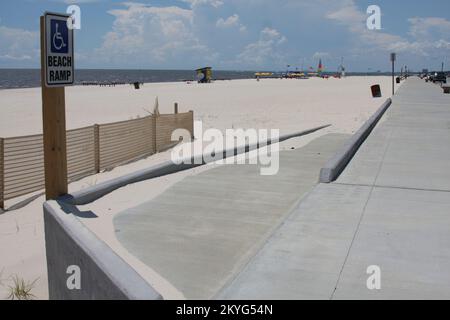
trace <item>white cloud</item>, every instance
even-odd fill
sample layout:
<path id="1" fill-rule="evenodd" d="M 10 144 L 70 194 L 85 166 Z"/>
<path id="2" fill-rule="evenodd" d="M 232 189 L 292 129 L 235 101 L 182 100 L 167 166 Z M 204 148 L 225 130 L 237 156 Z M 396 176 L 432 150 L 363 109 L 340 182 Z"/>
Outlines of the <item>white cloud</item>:
<path id="1" fill-rule="evenodd" d="M 315 60 L 325 58 L 329 58 L 331 57 L 330 53 L 326 52 L 315 52 L 313 55 L 313 59 Z"/>
<path id="2" fill-rule="evenodd" d="M 401 37 L 399 37 L 382 32 L 373 30 L 368 30 L 366 24 L 366 17 L 365 13 L 358 9 L 354 1 L 348 1 L 346 5 L 335 11 L 332 11 L 326 14 L 327 18 L 347 27 L 349 31 L 355 35 L 358 43 L 362 46 L 379 49 L 384 50 L 390 50 L 392 45 L 401 41 Z"/>
<path id="3" fill-rule="evenodd" d="M 282 51 L 280 50 L 282 46 L 288 39 L 275 29 L 269 28 L 264 28 L 260 33 L 259 40 L 246 46 L 243 52 L 238 55 L 238 59 L 242 64 L 250 66 L 261 67 L 266 65 L 283 63 L 284 56 Z"/>
<path id="4" fill-rule="evenodd" d="M 368 30 L 366 26 L 366 15 L 361 11 L 357 7 L 353 0 L 348 0 L 345 6 L 339 10 L 327 13 L 326 17 L 342 25 L 346 26 L 355 38 L 353 51 L 361 53 L 370 53 L 392 51 L 425 57 L 433 53 L 436 48 L 447 49 L 448 40 L 450 35 L 450 21 L 442 18 L 412 18 L 408 20 L 410 24 L 410 30 L 409 34 L 413 39 L 409 40 L 400 36 L 382 31 L 372 30 Z"/>
<path id="5" fill-rule="evenodd" d="M 436 41 L 434 43 L 434 47 L 438 49 L 441 49 L 450 50 L 450 42 L 445 40 L 441 40 L 443 39 Z"/>
<path id="6" fill-rule="evenodd" d="M 246 26 L 241 23 L 240 24 L 240 20 L 239 15 L 235 14 L 225 19 L 223 18 L 219 18 L 216 23 L 216 27 L 224 29 L 231 28 L 237 28 L 242 32 L 247 30 Z"/>
<path id="7" fill-rule="evenodd" d="M 215 8 L 221 7 L 224 3 L 222 0 L 182 0 L 182 1 L 190 4 L 192 8 L 196 6 L 205 5 L 209 5 Z"/>
<path id="8" fill-rule="evenodd" d="M 225 19 L 221 18 L 218 19 L 216 25 L 218 27 L 222 28 L 226 28 L 236 26 L 239 24 L 239 16 L 236 14 L 233 15 Z"/>
<path id="9" fill-rule="evenodd" d="M 364 13 L 359 10 L 353 2 L 349 2 L 344 6 L 337 10 L 330 11 L 326 16 L 329 19 L 335 20 L 341 23 L 346 25 L 355 30 L 360 28 L 360 24 L 364 24 L 366 17 Z"/>
<path id="10" fill-rule="evenodd" d="M 67 4 L 80 4 L 93 3 L 103 1 L 101 0 L 64 0 L 63 2 Z"/>
<path id="11" fill-rule="evenodd" d="M 180 0 L 181 6 L 167 6 L 163 4 L 159 7 L 146 3 L 130 2 L 114 3 L 110 6 L 117 9 L 108 11 L 114 18 L 113 25 L 102 39 L 91 39 L 81 32 L 79 36 L 99 44 L 98 48 L 77 51 L 77 59 L 83 67 L 123 67 L 188 68 L 207 64 L 223 68 L 277 68 L 298 62 L 300 56 L 308 58 L 307 64 L 322 58 L 330 63 L 345 55 L 349 64 L 356 60 L 359 65 L 378 64 L 382 67 L 387 60 L 387 52 L 394 51 L 413 57 L 412 61 L 422 62 L 424 57 L 450 55 L 450 21 L 444 18 L 430 17 L 413 17 L 408 20 L 410 32 L 400 35 L 388 30 L 371 31 L 366 28 L 366 9 L 354 0 L 280 0 L 275 2 L 271 0 Z M 3 64 L 39 63 L 39 34 L 34 32 L 0 26 L 0 60 Z M 52 0 L 61 3 L 71 3 L 108 2 L 104 0 Z M 308 44 L 312 37 L 320 41 L 311 41 L 318 46 Z M 342 40 L 342 44 L 336 44 L 336 40 Z M 340 37 L 330 41 L 330 37 Z M 338 26 L 335 30 L 327 30 Z"/>
<path id="12" fill-rule="evenodd" d="M 0 60 L 13 61 L 25 61 L 36 62 L 36 60 L 39 56 L 39 33 L 21 29 L 5 27 L 6 26 L 0 26 Z"/>
<path id="13" fill-rule="evenodd" d="M 213 56 L 205 46 L 201 43 L 194 33 L 193 26 L 193 11 L 174 6 L 168 7 L 156 7 L 148 5 L 135 3 L 124 3 L 126 8 L 108 11 L 115 17 L 112 31 L 105 35 L 103 44 L 96 52 L 111 63 L 117 62 L 122 64 L 127 61 L 131 64 L 149 65 L 155 62 L 160 63 L 167 63 L 176 60 L 182 63 L 186 63 L 198 56 Z"/>
<path id="14" fill-rule="evenodd" d="M 414 37 L 418 39 L 429 39 L 437 35 L 443 37 L 450 38 L 450 21 L 443 18 L 433 17 L 420 18 L 420 17 L 409 18 L 408 20 L 411 25 L 409 34 Z"/>

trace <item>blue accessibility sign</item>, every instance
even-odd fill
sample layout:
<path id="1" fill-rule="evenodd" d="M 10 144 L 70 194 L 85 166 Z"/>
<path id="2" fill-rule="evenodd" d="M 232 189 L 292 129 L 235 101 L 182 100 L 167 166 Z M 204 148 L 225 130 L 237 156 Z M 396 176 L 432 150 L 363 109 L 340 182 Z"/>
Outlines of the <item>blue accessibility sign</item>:
<path id="1" fill-rule="evenodd" d="M 73 34 L 72 22 L 70 15 L 51 13 L 46 13 L 44 17 L 45 35 L 45 64 L 46 86 L 51 87 L 57 87 L 70 85 L 74 83 L 74 57 Z"/>
<path id="2" fill-rule="evenodd" d="M 61 20 L 57 19 L 53 19 L 49 21 L 51 30 L 50 34 L 51 38 L 51 53 L 58 53 L 67 54 L 69 49 L 68 42 L 69 44 L 69 30 L 66 21 Z"/>

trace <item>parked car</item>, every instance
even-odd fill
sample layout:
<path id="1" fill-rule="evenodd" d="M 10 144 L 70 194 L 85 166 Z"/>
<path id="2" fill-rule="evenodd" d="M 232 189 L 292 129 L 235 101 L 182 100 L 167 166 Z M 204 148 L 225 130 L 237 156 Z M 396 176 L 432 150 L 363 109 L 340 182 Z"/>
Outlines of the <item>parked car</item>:
<path id="1" fill-rule="evenodd" d="M 437 72 L 432 76 L 432 80 L 430 80 L 434 83 L 440 82 L 445 84 L 447 82 L 446 78 L 446 73 L 444 72 Z"/>

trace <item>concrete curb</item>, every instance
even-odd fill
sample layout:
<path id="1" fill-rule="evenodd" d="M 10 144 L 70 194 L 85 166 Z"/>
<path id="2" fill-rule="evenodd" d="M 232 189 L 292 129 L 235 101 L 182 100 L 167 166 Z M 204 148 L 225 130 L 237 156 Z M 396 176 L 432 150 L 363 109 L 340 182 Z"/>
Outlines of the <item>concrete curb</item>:
<path id="1" fill-rule="evenodd" d="M 44 204 L 44 219 L 49 293 L 49 299 L 54 300 L 80 300 L 92 299 L 109 300 L 159 300 L 163 297 L 157 292 L 130 266 L 112 251 L 113 250 L 100 240 L 76 218 L 77 208 L 59 201 L 49 201 Z M 69 284 L 74 271 L 69 271 L 72 265 L 79 269 L 80 289 L 68 289 Z"/>
<path id="2" fill-rule="evenodd" d="M 127 185 L 162 176 L 198 167 L 206 164 L 203 160 L 203 155 L 186 159 L 180 164 L 175 164 L 171 161 L 167 161 L 163 163 L 136 172 L 128 175 L 98 184 L 98 185 L 87 188 L 62 197 L 61 200 L 74 205 L 82 205 L 90 203 L 98 199 L 107 194 Z M 240 148 L 235 148 L 231 150 L 226 150 L 222 152 L 222 159 L 251 151 L 266 146 L 293 138 L 303 136 L 331 126 L 330 124 L 318 127 L 296 133 L 282 136 L 275 141 L 268 140 L 263 143 L 250 145 L 248 144 Z"/>
<path id="3" fill-rule="evenodd" d="M 393 101 L 389 98 L 365 123 L 333 157 L 326 164 L 321 170 L 319 180 L 320 183 L 330 183 L 336 180 L 359 149 L 359 148 L 369 135 L 389 107 Z"/>

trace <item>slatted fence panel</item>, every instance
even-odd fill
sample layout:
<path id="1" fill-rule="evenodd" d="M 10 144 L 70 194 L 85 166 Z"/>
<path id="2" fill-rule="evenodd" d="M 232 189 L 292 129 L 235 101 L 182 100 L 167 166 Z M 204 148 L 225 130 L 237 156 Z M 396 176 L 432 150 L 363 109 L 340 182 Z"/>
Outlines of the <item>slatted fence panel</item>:
<path id="1" fill-rule="evenodd" d="M 95 158 L 95 143 L 94 126 L 67 131 L 67 160 L 68 180 L 71 181 L 96 173 Z"/>
<path id="2" fill-rule="evenodd" d="M 182 113 L 166 115 L 161 115 L 156 118 L 156 149 L 160 150 L 174 143 L 171 139 L 172 133 L 177 129 L 186 129 L 193 135 L 193 112 L 188 112 L 186 113 Z"/>
<path id="3" fill-rule="evenodd" d="M 4 155 L 4 139 L 2 138 L 0 138 L 0 208 L 4 208 L 4 199 L 5 201 L 4 194 L 4 159 L 3 161 Z"/>
<path id="4" fill-rule="evenodd" d="M 44 169 L 43 146 L 43 138 L 41 134 L 21 137 L 7 138 L 4 139 L 4 196 L 5 200 L 13 198 L 37 191 L 44 188 Z"/>
<path id="5" fill-rule="evenodd" d="M 193 134 L 193 112 L 185 113 L 153 116 L 132 120 L 108 124 L 98 125 L 67 131 L 68 180 L 72 181 L 141 157 L 152 154 L 165 147 L 172 144 L 171 137 L 173 130 L 180 128 L 186 129 Z M 31 135 L 19 137 L 0 138 L 0 207 L 4 206 L 4 201 L 41 190 L 45 188 L 43 144 L 43 135 Z"/>
<path id="6" fill-rule="evenodd" d="M 100 144 L 99 148 L 100 158 L 100 169 L 106 169 L 111 168 L 119 164 L 124 163 L 145 155 L 149 155 L 155 153 L 153 141 L 153 132 L 152 117 L 145 117 L 145 118 L 120 122 L 111 124 L 99 125 L 99 136 Z"/>

